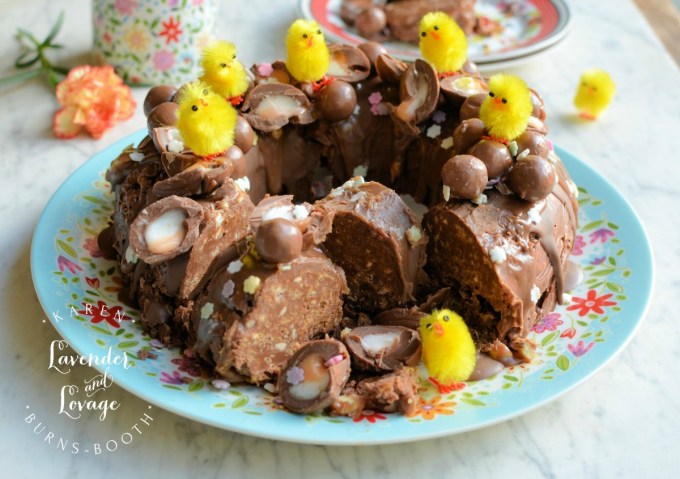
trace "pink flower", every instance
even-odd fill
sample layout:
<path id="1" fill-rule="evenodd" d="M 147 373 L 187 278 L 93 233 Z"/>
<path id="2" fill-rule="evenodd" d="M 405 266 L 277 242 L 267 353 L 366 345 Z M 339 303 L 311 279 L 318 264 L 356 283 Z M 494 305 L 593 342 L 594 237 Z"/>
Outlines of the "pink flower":
<path id="1" fill-rule="evenodd" d="M 445 121 L 446 119 L 446 113 L 442 111 L 438 110 L 432 115 L 432 121 L 435 123 L 439 124 Z"/>
<path id="2" fill-rule="evenodd" d="M 137 7 L 137 0 L 115 0 L 114 4 L 117 11 L 122 15 L 131 15 Z"/>
<path id="3" fill-rule="evenodd" d="M 583 250 L 582 248 L 587 245 L 582 235 L 576 235 L 571 255 L 579 255 L 583 254 Z"/>
<path id="4" fill-rule="evenodd" d="M 570 327 L 562 332 L 560 335 L 561 338 L 566 338 L 564 337 L 572 338 L 574 337 L 576 333 L 576 329 L 574 327 Z"/>
<path id="5" fill-rule="evenodd" d="M 597 265 L 601 264 L 606 260 L 606 256 L 604 256 L 597 258 L 593 259 L 590 263 L 592 265 Z"/>
<path id="6" fill-rule="evenodd" d="M 174 64 L 174 56 L 172 52 L 166 50 L 162 50 L 154 54 L 153 60 L 155 69 L 160 71 L 164 71 L 170 69 Z"/>
<path id="7" fill-rule="evenodd" d="M 610 237 L 615 236 L 615 233 L 611 230 L 607 228 L 600 228 L 590 233 L 590 243 L 594 243 L 598 241 L 602 243 L 606 243 Z"/>
<path id="8" fill-rule="evenodd" d="M 563 320 L 559 319 L 562 316 L 558 313 L 553 312 L 553 313 L 548 314 L 540 320 L 532 327 L 532 331 L 537 332 L 535 333 L 540 334 L 546 331 L 555 331 L 559 325 L 563 324 Z"/>
<path id="9" fill-rule="evenodd" d="M 374 105 L 380 104 L 382 100 L 382 96 L 380 92 L 374 92 L 370 94 L 368 98 L 369 104 Z"/>
<path id="10" fill-rule="evenodd" d="M 273 66 L 269 63 L 262 63 L 258 65 L 257 70 L 258 74 L 262 77 L 267 78 L 272 75 L 273 71 Z"/>
<path id="11" fill-rule="evenodd" d="M 57 264 L 60 271 L 64 273 L 64 269 L 68 269 L 71 274 L 76 274 L 76 271 L 82 271 L 82 267 L 62 255 L 60 255 L 57 260 Z"/>
<path id="12" fill-rule="evenodd" d="M 99 248 L 98 243 L 96 238 L 90 237 L 84 241 L 83 245 L 84 249 L 88 251 L 91 257 L 96 258 L 103 257 L 103 254 Z"/>
<path id="13" fill-rule="evenodd" d="M 56 90 L 57 100 L 63 107 L 55 113 L 53 120 L 53 131 L 57 137 L 65 139 L 75 137 L 83 128 L 95 139 L 100 138 L 106 130 L 110 128 L 118 121 L 130 118 L 133 114 L 136 107 L 136 103 L 130 89 L 114 71 L 111 66 L 92 67 L 86 64 L 72 69 L 64 80 L 57 85 Z"/>
<path id="14" fill-rule="evenodd" d="M 186 355 L 181 358 L 176 358 L 171 360 L 172 363 L 178 366 L 179 371 L 185 372 L 194 377 L 200 376 L 201 371 L 198 360 L 199 359 L 187 357 Z"/>
<path id="15" fill-rule="evenodd" d="M 160 381 L 169 384 L 180 385 L 184 384 L 182 377 L 176 369 L 171 375 L 163 371 L 160 376 Z"/>
<path id="16" fill-rule="evenodd" d="M 568 347 L 569 351 L 575 356 L 579 358 L 591 350 L 595 343 L 592 342 L 585 346 L 583 341 L 579 341 L 576 346 L 569 344 Z"/>

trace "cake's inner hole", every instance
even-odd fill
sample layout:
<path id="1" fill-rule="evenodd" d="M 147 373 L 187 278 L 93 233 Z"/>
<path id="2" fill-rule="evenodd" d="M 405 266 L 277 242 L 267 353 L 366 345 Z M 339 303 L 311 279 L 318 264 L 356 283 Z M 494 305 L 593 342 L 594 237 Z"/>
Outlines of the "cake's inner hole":
<path id="1" fill-rule="evenodd" d="M 290 394 L 296 398 L 302 400 L 311 400 L 317 398 L 321 393 L 327 389 L 330 382 L 330 377 L 329 372 L 325 365 L 323 357 L 318 354 L 310 354 L 298 363 L 297 367 L 301 368 L 303 372 L 303 380 L 299 383 L 291 386 L 289 389 Z"/>
<path id="2" fill-rule="evenodd" d="M 305 111 L 298 101 L 288 96 L 282 95 L 271 95 L 263 99 L 254 110 L 254 113 L 266 120 L 273 120 L 281 116 L 285 116 L 289 118 L 302 115 Z"/>
<path id="3" fill-rule="evenodd" d="M 186 214 L 184 210 L 176 208 L 169 210 L 151 222 L 147 227 L 145 233 L 145 239 L 149 252 L 156 254 L 163 254 L 174 250 L 180 246 L 184 240 L 187 230 L 185 222 Z"/>
<path id="4" fill-rule="evenodd" d="M 370 355 L 376 357 L 382 353 L 390 350 L 397 346 L 399 338 L 397 333 L 390 332 L 390 333 L 369 334 L 362 337 L 361 340 L 362 346 L 365 352 Z"/>

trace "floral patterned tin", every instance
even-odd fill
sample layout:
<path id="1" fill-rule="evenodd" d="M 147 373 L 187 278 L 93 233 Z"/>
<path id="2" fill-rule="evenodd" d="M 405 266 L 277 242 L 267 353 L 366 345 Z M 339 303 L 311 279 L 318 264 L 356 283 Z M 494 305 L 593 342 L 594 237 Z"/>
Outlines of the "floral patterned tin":
<path id="1" fill-rule="evenodd" d="M 98 64 L 107 63 L 115 67 L 118 74 L 129 84 L 180 84 L 200 75 L 200 51 L 212 38 L 216 8 L 213 0 L 93 0 L 94 61 Z"/>

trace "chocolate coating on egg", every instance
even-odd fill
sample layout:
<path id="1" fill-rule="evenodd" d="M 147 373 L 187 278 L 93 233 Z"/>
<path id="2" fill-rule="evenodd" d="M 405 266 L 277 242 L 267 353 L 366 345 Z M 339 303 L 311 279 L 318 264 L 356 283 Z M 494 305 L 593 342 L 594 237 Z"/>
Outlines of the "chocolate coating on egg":
<path id="1" fill-rule="evenodd" d="M 151 110 L 147 118 L 147 125 L 150 137 L 153 137 L 153 128 L 175 126 L 177 123 L 177 116 L 178 104 L 173 102 L 163 102 Z"/>
<path id="2" fill-rule="evenodd" d="M 458 154 L 463 154 L 474 145 L 482 139 L 485 129 L 484 123 L 478 118 L 471 118 L 464 121 L 456 127 L 453 134 L 454 148 Z"/>
<path id="3" fill-rule="evenodd" d="M 377 42 L 366 42 L 359 45 L 358 47 L 366 56 L 368 58 L 371 65 L 371 73 L 372 75 L 376 74 L 376 63 L 378 56 L 382 54 L 387 52 L 386 48 L 381 44 Z"/>
<path id="4" fill-rule="evenodd" d="M 533 89 L 530 89 L 531 98 L 533 109 L 531 116 L 537 118 L 543 122 L 545 122 L 546 117 L 546 113 L 544 105 L 544 101 L 542 97 L 538 92 Z"/>
<path id="5" fill-rule="evenodd" d="M 282 218 L 276 218 L 260 224 L 255 237 L 255 246 L 258 253 L 266 262 L 273 263 L 285 263 L 294 259 L 300 255 L 302 250 L 303 240 L 302 234 L 300 230 L 292 221 Z"/>
<path id="6" fill-rule="evenodd" d="M 253 129 L 248 121 L 243 116 L 239 115 L 235 126 L 234 139 L 235 145 L 238 146 L 243 153 L 247 153 L 253 145 L 255 134 Z"/>
<path id="7" fill-rule="evenodd" d="M 479 111 L 483 102 L 488 95 L 488 93 L 478 93 L 467 98 L 463 103 L 460 110 L 460 119 L 461 121 L 472 118 L 479 118 Z"/>
<path id="8" fill-rule="evenodd" d="M 365 38 L 373 38 L 381 33 L 381 32 L 387 25 L 387 20 L 385 12 L 382 8 L 373 6 L 364 10 L 355 17 L 355 27 L 360 35 Z"/>
<path id="9" fill-rule="evenodd" d="M 519 154 L 528 149 L 529 154 L 543 157 L 546 159 L 550 150 L 545 135 L 533 130 L 527 130 L 518 137 L 515 141 L 517 145 L 517 153 Z"/>
<path id="10" fill-rule="evenodd" d="M 143 103 L 143 109 L 145 116 L 148 116 L 155 107 L 165 102 L 172 102 L 177 92 L 177 88 L 170 85 L 158 85 L 151 88 L 148 92 Z"/>
<path id="11" fill-rule="evenodd" d="M 516 162 L 508 174 L 505 183 L 511 190 L 521 198 L 527 201 L 537 201 L 545 198 L 550 194 L 554 187 L 556 182 L 556 170 L 548 160 L 539 156 L 530 155 Z"/>
<path id="12" fill-rule="evenodd" d="M 442 169 L 442 178 L 444 185 L 449 187 L 451 196 L 456 198 L 472 200 L 482 194 L 488 182 L 488 178 L 487 169 L 485 165 L 480 159 L 470 155 L 457 155 L 447 161 Z"/>
<path id="13" fill-rule="evenodd" d="M 468 154 L 476 157 L 482 161 L 486 166 L 489 179 L 495 178 L 508 171 L 512 164 L 512 157 L 506 145 L 494 140 L 483 139 L 468 150 Z"/>
<path id="14" fill-rule="evenodd" d="M 316 103 L 318 112 L 326 119 L 333 122 L 347 119 L 354 111 L 356 106 L 357 100 L 355 89 L 347 82 L 340 80 L 334 80 L 322 90 Z"/>

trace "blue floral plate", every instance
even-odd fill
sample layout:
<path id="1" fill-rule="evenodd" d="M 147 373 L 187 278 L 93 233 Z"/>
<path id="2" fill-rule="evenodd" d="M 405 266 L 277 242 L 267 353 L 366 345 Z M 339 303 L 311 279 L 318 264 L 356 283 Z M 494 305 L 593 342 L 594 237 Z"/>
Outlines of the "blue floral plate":
<path id="1" fill-rule="evenodd" d="M 116 300 L 121 281 L 115 262 L 103 259 L 95 238 L 112 212 L 112 196 L 103 177 L 108 165 L 126 145 L 140 141 L 146 132 L 140 132 L 110 146 L 83 165 L 62 184 L 44 210 L 33 238 L 31 257 L 32 278 L 44 311 L 63 338 L 81 355 L 103 356 L 110 346 L 115 354 L 128 353 L 131 367 L 113 372 L 114 382 L 148 402 L 188 418 L 228 430 L 261 437 L 303 443 L 338 445 L 380 444 L 413 441 L 470 431 L 506 420 L 543 405 L 584 381 L 614 358 L 632 338 L 647 312 L 653 285 L 653 264 L 649 240 L 635 212 L 622 196 L 596 172 L 566 151 L 556 149 L 580 189 L 580 225 L 572 259 L 584 267 L 585 282 L 573 291 L 571 304 L 559 307 L 534 327 L 529 336 L 539 345 L 536 359 L 531 364 L 509 368 L 489 379 L 468 383 L 464 388 L 442 396 L 425 380 L 416 413 L 409 417 L 368 411 L 357 419 L 313 415 L 303 416 L 285 412 L 272 394 L 255 387 L 232 386 L 204 377 L 194 358 L 185 356 L 177 349 L 167 349 L 142 333 L 137 313 Z"/>

